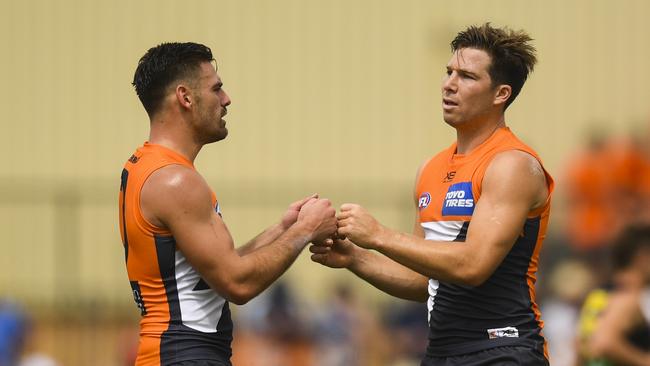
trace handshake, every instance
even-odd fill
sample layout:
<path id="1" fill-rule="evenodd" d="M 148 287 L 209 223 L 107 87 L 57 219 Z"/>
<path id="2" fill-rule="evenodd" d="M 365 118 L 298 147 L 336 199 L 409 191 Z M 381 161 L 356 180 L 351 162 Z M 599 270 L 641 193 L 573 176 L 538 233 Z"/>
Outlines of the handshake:
<path id="1" fill-rule="evenodd" d="M 303 226 L 309 233 L 308 242 L 312 243 L 310 250 L 312 260 L 327 266 L 335 268 L 348 267 L 352 264 L 356 247 L 371 249 L 376 248 L 376 238 L 386 229 L 360 205 L 347 203 L 342 205 L 338 214 L 328 199 L 323 199 L 314 194 L 290 205 L 288 210 L 282 218 L 282 225 L 286 229 L 295 224 Z"/>

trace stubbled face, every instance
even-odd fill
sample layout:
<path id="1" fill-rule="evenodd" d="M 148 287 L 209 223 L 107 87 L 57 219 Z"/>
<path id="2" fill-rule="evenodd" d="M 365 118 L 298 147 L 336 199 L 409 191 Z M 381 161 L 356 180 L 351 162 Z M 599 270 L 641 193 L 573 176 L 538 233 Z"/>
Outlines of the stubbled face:
<path id="1" fill-rule="evenodd" d="M 443 119 L 450 125 L 456 128 L 471 124 L 479 123 L 494 111 L 494 103 L 496 90 L 492 85 L 491 77 L 488 72 L 491 62 L 491 58 L 485 51 L 471 48 L 463 48 L 454 52 L 446 67 L 447 72 L 442 84 L 442 99 Z"/>
<path id="2" fill-rule="evenodd" d="M 223 118 L 227 113 L 227 107 L 231 102 L 230 98 L 222 88 L 223 84 L 212 63 L 206 62 L 201 65 L 200 76 L 194 90 L 196 97 L 196 116 L 195 123 L 200 141 L 205 144 L 223 140 L 228 135 L 228 131 L 226 127 L 226 122 Z"/>

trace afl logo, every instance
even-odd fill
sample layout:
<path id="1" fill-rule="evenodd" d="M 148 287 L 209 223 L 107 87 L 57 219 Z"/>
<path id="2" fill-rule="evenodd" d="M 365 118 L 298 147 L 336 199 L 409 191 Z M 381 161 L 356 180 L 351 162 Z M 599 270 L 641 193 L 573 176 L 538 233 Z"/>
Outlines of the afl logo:
<path id="1" fill-rule="evenodd" d="M 431 197 L 429 193 L 427 192 L 423 192 L 419 198 L 418 203 L 418 208 L 421 210 L 425 208 L 429 205 L 431 201 Z"/>

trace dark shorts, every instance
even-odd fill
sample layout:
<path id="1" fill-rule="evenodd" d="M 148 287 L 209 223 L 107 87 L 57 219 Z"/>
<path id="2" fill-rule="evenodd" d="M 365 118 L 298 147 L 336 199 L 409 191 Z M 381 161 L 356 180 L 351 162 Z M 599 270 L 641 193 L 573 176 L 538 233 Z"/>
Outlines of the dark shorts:
<path id="1" fill-rule="evenodd" d="M 232 366 L 231 362 L 226 363 L 222 361 L 210 360 L 190 360 L 188 361 L 183 361 L 171 364 L 168 366 Z"/>
<path id="2" fill-rule="evenodd" d="M 489 366 L 493 365 L 506 366 L 548 366 L 549 362 L 542 353 L 534 349 L 520 346 L 503 346 L 468 354 L 445 357 L 438 357 L 426 356 L 422 361 L 421 366 Z"/>

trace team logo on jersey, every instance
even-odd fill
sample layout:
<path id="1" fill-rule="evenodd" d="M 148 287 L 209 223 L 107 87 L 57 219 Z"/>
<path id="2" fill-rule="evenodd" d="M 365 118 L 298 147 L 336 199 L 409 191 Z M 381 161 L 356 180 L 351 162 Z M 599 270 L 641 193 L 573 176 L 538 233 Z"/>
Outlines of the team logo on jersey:
<path id="1" fill-rule="evenodd" d="M 472 182 L 461 182 L 451 185 L 448 189 L 443 203 L 442 214 L 444 216 L 470 216 L 473 214 L 474 206 L 474 199 L 472 191 Z"/>
<path id="2" fill-rule="evenodd" d="M 443 183 L 447 183 L 452 181 L 454 178 L 456 174 L 456 171 L 451 171 L 446 173 L 446 177 L 444 178 Z"/>
<path id="3" fill-rule="evenodd" d="M 427 192 L 425 192 L 421 194 L 418 201 L 418 208 L 421 210 L 425 208 L 429 205 L 431 200 L 431 195 Z"/>

